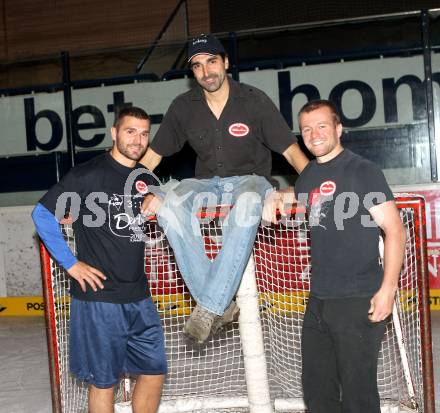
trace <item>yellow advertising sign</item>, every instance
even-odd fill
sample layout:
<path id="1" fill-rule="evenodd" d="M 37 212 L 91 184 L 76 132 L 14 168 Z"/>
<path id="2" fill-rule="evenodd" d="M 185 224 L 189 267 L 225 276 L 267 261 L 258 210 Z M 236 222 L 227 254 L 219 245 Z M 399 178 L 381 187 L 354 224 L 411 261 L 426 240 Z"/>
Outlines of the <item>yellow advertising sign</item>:
<path id="1" fill-rule="evenodd" d="M 32 296 L 30 297 L 0 297 L 0 317 L 15 316 L 43 316 L 45 304 L 44 303 L 43 297 L 38 297 Z"/>
<path id="2" fill-rule="evenodd" d="M 267 293 L 260 294 L 260 307 L 263 311 L 267 311 L 276 313 L 295 312 L 303 313 L 307 302 L 308 293 L 304 292 L 296 292 L 295 294 Z M 17 316 L 44 316 L 44 305 L 43 297 L 0 297 L 0 317 Z M 190 315 L 191 299 L 189 295 L 185 294 L 172 294 L 170 295 L 157 295 L 152 297 L 157 306 L 160 313 L 166 313 L 170 315 Z M 430 289 L 430 309 L 440 311 L 440 289 Z M 413 302 L 410 295 L 402 298 L 402 302 L 407 306 Z"/>
<path id="3" fill-rule="evenodd" d="M 430 307 L 431 311 L 434 310 L 440 310 L 440 289 L 430 289 Z"/>

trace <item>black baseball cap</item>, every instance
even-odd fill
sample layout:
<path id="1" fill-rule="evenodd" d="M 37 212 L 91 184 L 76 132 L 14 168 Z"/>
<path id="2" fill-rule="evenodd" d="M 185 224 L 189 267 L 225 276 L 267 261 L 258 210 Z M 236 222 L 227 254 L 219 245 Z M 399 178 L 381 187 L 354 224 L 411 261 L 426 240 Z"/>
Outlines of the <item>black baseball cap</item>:
<path id="1" fill-rule="evenodd" d="M 190 62 L 193 57 L 200 54 L 206 54 L 213 55 L 222 54 L 226 54 L 224 47 L 216 37 L 210 34 L 207 35 L 203 34 L 197 37 L 196 37 L 189 41 L 188 46 L 188 62 Z"/>

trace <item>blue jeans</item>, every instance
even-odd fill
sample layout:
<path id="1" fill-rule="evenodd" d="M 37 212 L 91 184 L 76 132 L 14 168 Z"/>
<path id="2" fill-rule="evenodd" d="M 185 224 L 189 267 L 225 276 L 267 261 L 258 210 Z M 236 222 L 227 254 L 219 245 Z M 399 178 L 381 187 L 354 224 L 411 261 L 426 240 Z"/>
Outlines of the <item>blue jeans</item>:
<path id="1" fill-rule="evenodd" d="M 222 178 L 218 177 L 207 179 L 183 179 L 178 186 L 166 196 L 163 204 L 157 215 L 158 221 L 165 233 L 174 253 L 176 261 L 183 278 L 193 297 L 200 306 L 218 315 L 222 315 L 232 299 L 239 285 L 244 270 L 252 250 L 257 229 L 260 223 L 264 198 L 272 190 L 272 186 L 264 177 L 252 175 Z M 222 247 L 215 259 L 211 261 L 206 254 L 197 214 L 202 207 L 214 207 L 218 205 L 234 205 L 222 224 Z"/>

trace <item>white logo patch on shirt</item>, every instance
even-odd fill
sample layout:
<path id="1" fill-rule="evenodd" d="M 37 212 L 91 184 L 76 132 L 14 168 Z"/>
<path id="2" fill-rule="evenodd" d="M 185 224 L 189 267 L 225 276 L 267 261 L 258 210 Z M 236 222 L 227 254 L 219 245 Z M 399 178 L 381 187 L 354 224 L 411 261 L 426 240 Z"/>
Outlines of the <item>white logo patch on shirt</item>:
<path id="1" fill-rule="evenodd" d="M 143 181 L 141 180 L 137 180 L 135 184 L 136 189 L 139 193 L 144 194 L 148 193 L 148 188 L 147 184 Z"/>
<path id="2" fill-rule="evenodd" d="M 230 134 L 231 135 L 235 137 L 243 137 L 247 135 L 248 135 L 250 129 L 249 128 L 246 124 L 242 123 L 235 123 L 230 125 L 228 130 Z"/>
<path id="3" fill-rule="evenodd" d="M 334 194 L 336 190 L 336 183 L 333 181 L 329 181 L 331 180 L 323 182 L 320 186 L 320 194 L 323 196 L 330 196 Z"/>

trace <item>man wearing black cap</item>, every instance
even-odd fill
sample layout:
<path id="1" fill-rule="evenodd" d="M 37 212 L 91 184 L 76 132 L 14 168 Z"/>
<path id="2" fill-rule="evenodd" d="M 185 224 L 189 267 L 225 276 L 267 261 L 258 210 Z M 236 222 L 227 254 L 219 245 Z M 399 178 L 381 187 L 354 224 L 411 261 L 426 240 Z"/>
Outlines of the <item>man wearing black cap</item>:
<path id="1" fill-rule="evenodd" d="M 192 89 L 180 95 L 172 102 L 150 147 L 141 162 L 152 171 L 159 164 L 163 156 L 169 156 L 179 151 L 187 141 L 197 153 L 196 170 L 196 179 L 183 179 L 173 192 L 166 196 L 164 203 L 158 214 L 158 221 L 165 231 L 172 247 L 181 273 L 197 305 L 183 331 L 201 344 L 225 322 L 231 321 L 238 309 L 232 300 L 251 252 L 257 228 L 261 218 L 263 200 L 273 189 L 276 183 L 271 177 L 271 150 L 284 155 L 288 162 L 300 173 L 308 161 L 298 145 L 295 137 L 273 103 L 266 94 L 254 87 L 236 82 L 227 76 L 229 61 L 222 44 L 212 35 L 202 35 L 190 41 L 188 47 L 188 62 L 198 84 Z M 223 243 L 217 257 L 211 262 L 205 254 L 204 245 L 197 219 L 197 213 L 200 208 L 226 204 L 233 205 L 222 225 Z M 157 202 L 156 198 L 150 202 L 144 203 L 144 212 L 156 212 Z"/>

